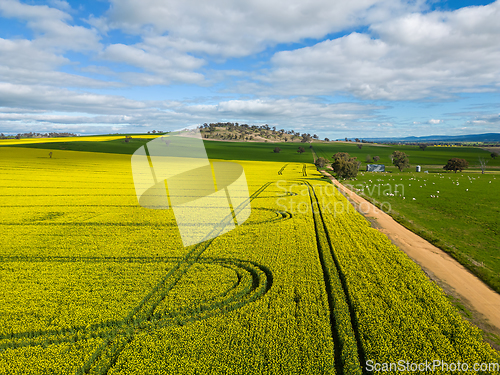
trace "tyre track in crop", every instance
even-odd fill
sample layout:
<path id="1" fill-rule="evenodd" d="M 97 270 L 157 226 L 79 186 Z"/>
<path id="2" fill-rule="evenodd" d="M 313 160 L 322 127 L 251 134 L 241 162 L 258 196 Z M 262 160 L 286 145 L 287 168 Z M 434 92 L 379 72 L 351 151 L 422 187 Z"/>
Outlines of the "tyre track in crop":
<path id="1" fill-rule="evenodd" d="M 278 175 L 282 175 L 284 170 L 288 164 L 286 164 L 278 171 Z"/>
<path id="2" fill-rule="evenodd" d="M 313 148 L 313 152 L 316 156 L 316 158 L 322 157 L 328 160 L 329 158 L 328 154 L 324 151 L 323 146 L 324 145 L 316 144 Z"/>
<path id="3" fill-rule="evenodd" d="M 96 323 L 88 326 L 82 325 L 69 328 L 48 330 L 40 330 L 0 335 L 0 350 L 8 348 L 17 348 L 31 346 L 54 344 L 65 342 L 75 342 L 81 339 L 99 337 L 104 338 L 116 334 L 118 330 L 132 327 L 142 329 L 144 325 L 127 325 L 127 320 L 109 320 L 101 323 Z M 200 319 L 215 315 L 212 311 L 215 307 L 206 303 L 219 297 L 225 297 L 238 288 L 244 287 L 245 292 L 237 292 L 238 297 L 244 297 L 254 301 L 270 289 L 273 281 L 271 271 L 266 267 L 254 262 L 237 259 L 210 257 L 197 259 L 197 264 L 218 265 L 233 270 L 238 279 L 236 283 L 221 293 L 201 301 L 204 305 L 201 309 L 197 306 L 194 310 L 206 313 Z M 51 262 L 67 263 L 71 262 L 98 263 L 114 262 L 131 263 L 169 263 L 180 262 L 185 259 L 181 257 L 164 257 L 153 259 L 149 257 L 32 257 L 12 257 L 7 259 L 1 259 L 5 262 Z M 146 325 L 150 327 L 171 325 L 166 323 L 165 316 L 155 313 L 154 317 L 156 321 L 150 318 Z M 234 310 L 234 296 L 228 307 L 226 303 L 218 303 L 216 307 L 226 311 Z M 181 309 L 186 321 L 194 321 L 186 312 L 191 310 Z M 249 275 L 249 281 L 244 286 L 241 280 L 245 274 Z M 169 318 L 176 317 L 180 314 L 169 314 Z M 7 340 L 16 342 L 1 343 Z"/>
<path id="4" fill-rule="evenodd" d="M 313 162 L 316 163 L 316 161 L 318 158 L 318 156 L 314 148 L 312 147 L 311 146 L 311 150 L 313 157 Z"/>
<path id="5" fill-rule="evenodd" d="M 98 337 L 104 339 L 104 343 L 92 353 L 85 364 L 76 370 L 76 374 L 107 374 L 116 362 L 120 354 L 139 332 L 165 326 L 182 325 L 208 318 L 237 309 L 260 298 L 272 287 L 273 275 L 267 267 L 250 261 L 235 259 L 208 257 L 201 257 L 204 251 L 208 249 L 215 238 L 194 246 L 185 257 L 156 259 L 136 257 L 123 258 L 73 257 L 40 258 L 4 257 L 0 261 L 54 261 L 63 262 L 86 261 L 91 262 L 114 261 L 144 262 L 151 261 L 177 262 L 169 271 L 143 299 L 123 320 L 113 320 L 91 325 L 54 330 L 41 330 L 9 334 L 0 336 L 0 351 L 9 348 L 56 344 Z M 237 282 L 230 288 L 217 295 L 202 301 L 194 307 L 181 309 L 164 315 L 156 310 L 161 303 L 194 263 L 218 265 L 232 269 L 237 276 Z M 250 201 L 259 196 L 272 182 L 263 185 L 251 195 Z M 273 211 L 277 216 L 270 221 L 291 218 L 290 214 Z M 224 220 L 232 220 L 232 216 Z M 236 206 L 235 210 L 242 209 Z"/>
<path id="6" fill-rule="evenodd" d="M 125 319 L 126 325 L 135 327 L 139 330 L 143 330 L 151 325 L 155 326 L 162 319 L 158 320 L 159 316 L 154 314 L 156 309 L 165 298 L 170 290 L 174 287 L 193 264 L 200 262 L 200 257 L 205 250 L 209 248 L 215 238 L 198 244 L 178 263 L 168 273 L 164 278 Z M 244 289 L 244 293 L 237 295 L 236 299 L 224 300 L 221 304 L 210 305 L 205 309 L 207 313 L 188 318 L 188 322 L 210 317 L 224 311 L 231 311 L 257 299 L 269 290 L 272 285 L 272 275 L 269 270 L 259 266 L 262 272 L 262 283 L 257 270 L 247 267 L 241 267 L 252 274 L 252 284 Z M 117 334 L 112 340 L 93 354 L 88 362 L 76 374 L 94 374 L 104 375 L 113 367 L 121 352 L 133 339 L 133 336 L 124 346 L 117 343 L 122 337 Z M 272 182 L 268 182 L 262 186 L 250 196 L 250 202 L 260 195 Z M 168 316 L 164 324 L 175 323 L 181 324 L 186 322 L 175 320 L 176 316 Z M 233 220 L 233 214 L 226 216 L 222 222 Z M 245 202 L 233 209 L 235 211 L 244 207 Z M 220 306 L 226 307 L 226 310 L 216 309 Z M 207 236 L 210 237 L 216 229 L 215 229 Z M 242 262 L 237 265 L 242 266 Z"/>
<path id="7" fill-rule="evenodd" d="M 276 216 L 271 219 L 268 219 L 259 221 L 255 221 L 248 223 L 246 222 L 242 225 L 251 225 L 267 223 L 271 223 L 279 221 L 291 219 L 293 217 L 292 213 L 291 213 L 287 211 L 278 211 L 273 209 L 267 208 L 254 208 L 251 210 L 258 210 L 271 212 L 275 214 Z"/>
<path id="8" fill-rule="evenodd" d="M 315 229 L 318 253 L 324 277 L 325 287 L 327 294 L 330 312 L 330 322 L 334 344 L 335 354 L 335 361 L 338 374 L 365 374 L 362 364 L 366 362 L 364 352 L 362 347 L 355 313 L 345 278 L 334 250 L 322 212 L 319 200 L 313 187 L 308 181 L 302 181 L 308 187 Z"/>

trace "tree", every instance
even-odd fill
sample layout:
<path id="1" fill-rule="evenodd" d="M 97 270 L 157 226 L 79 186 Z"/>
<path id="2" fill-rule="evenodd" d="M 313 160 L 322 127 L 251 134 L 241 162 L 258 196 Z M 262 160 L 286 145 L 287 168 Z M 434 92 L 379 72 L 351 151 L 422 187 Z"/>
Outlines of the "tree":
<path id="1" fill-rule="evenodd" d="M 335 160 L 340 158 L 347 159 L 350 157 L 348 153 L 342 152 L 338 152 L 331 157 Z"/>
<path id="2" fill-rule="evenodd" d="M 374 156 L 373 158 L 374 162 L 378 162 L 380 159 L 380 157 L 378 156 Z"/>
<path id="3" fill-rule="evenodd" d="M 425 150 L 428 146 L 429 145 L 423 144 L 419 144 L 419 148 L 423 151 L 425 151 Z"/>
<path id="4" fill-rule="evenodd" d="M 479 162 L 482 173 L 483 174 L 484 174 L 486 167 L 487 162 L 488 164 L 488 160 L 486 160 L 482 157 L 479 157 Z"/>
<path id="5" fill-rule="evenodd" d="M 492 152 L 491 155 L 492 158 L 494 159 L 499 155 L 498 152 Z"/>
<path id="6" fill-rule="evenodd" d="M 327 142 L 331 141 L 328 139 L 330 138 L 328 138 L 323 139 Z"/>
<path id="7" fill-rule="evenodd" d="M 337 178 L 344 179 L 351 179 L 356 177 L 360 166 L 360 162 L 358 162 L 356 157 L 350 157 L 349 153 L 340 152 L 333 155 L 334 161 L 332 164 L 333 171 L 337 174 Z"/>
<path id="8" fill-rule="evenodd" d="M 275 147 L 274 149 L 274 153 L 278 153 L 282 150 L 278 147 Z"/>
<path id="9" fill-rule="evenodd" d="M 366 161 L 367 163 L 371 163 L 372 161 L 372 159 L 370 155 L 368 155 L 370 154 L 366 155 Z"/>
<path id="10" fill-rule="evenodd" d="M 401 171 L 406 168 L 410 166 L 408 157 L 404 152 L 398 151 L 394 151 L 391 155 L 392 160 L 394 165 Z"/>
<path id="11" fill-rule="evenodd" d="M 318 157 L 320 158 L 316 159 L 315 164 L 318 168 L 322 168 L 327 164 L 328 160 L 323 157 Z"/>
<path id="12" fill-rule="evenodd" d="M 305 150 L 303 147 L 299 147 L 297 151 L 300 155 L 301 154 L 306 151 Z"/>
<path id="13" fill-rule="evenodd" d="M 357 146 L 360 150 L 361 149 L 363 145 L 361 144 L 357 144 Z"/>
<path id="14" fill-rule="evenodd" d="M 304 143 L 313 141 L 312 140 L 312 136 L 311 138 L 310 134 L 304 134 L 306 133 L 302 134 L 302 138 L 301 142 Z"/>
<path id="15" fill-rule="evenodd" d="M 462 170 L 468 167 L 468 162 L 464 159 L 457 158 L 453 158 L 448 160 L 447 164 L 442 168 L 446 170 L 451 170 L 455 172 L 455 173 L 458 171 L 462 172 Z"/>

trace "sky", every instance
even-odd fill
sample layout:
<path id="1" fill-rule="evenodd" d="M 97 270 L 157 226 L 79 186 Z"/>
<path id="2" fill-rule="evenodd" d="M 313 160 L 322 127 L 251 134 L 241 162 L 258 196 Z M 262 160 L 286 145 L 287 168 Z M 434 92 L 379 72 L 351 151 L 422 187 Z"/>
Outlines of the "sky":
<path id="1" fill-rule="evenodd" d="M 234 122 L 269 126 L 313 134 L 330 139 L 474 134 L 500 132 L 500 1 L 378 0 L 234 0 L 104 0 L 74 1 L 0 0 L 0 133 L 13 134 L 28 132 L 69 132 L 81 134 L 135 133 L 155 130 L 166 131 L 213 122 Z"/>

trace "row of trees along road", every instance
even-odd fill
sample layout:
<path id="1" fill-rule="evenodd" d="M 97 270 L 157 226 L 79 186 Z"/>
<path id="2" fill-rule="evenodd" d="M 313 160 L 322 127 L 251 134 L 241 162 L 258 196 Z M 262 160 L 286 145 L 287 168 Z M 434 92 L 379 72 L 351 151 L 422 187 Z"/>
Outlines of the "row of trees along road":
<path id="1" fill-rule="evenodd" d="M 332 156 L 334 157 L 331 166 L 338 179 L 353 179 L 357 176 L 361 163 L 356 157 L 352 157 L 347 153 L 343 152 L 339 152 Z M 392 163 L 401 171 L 410 166 L 408 155 L 401 151 L 394 151 L 391 155 Z M 455 158 L 451 158 L 447 163 L 443 168 L 443 169 L 456 172 L 460 170 L 460 172 L 468 167 L 468 163 L 465 159 Z M 330 161 L 320 156 L 315 162 L 316 166 L 322 168 Z M 483 174 L 486 163 L 480 163 Z"/>

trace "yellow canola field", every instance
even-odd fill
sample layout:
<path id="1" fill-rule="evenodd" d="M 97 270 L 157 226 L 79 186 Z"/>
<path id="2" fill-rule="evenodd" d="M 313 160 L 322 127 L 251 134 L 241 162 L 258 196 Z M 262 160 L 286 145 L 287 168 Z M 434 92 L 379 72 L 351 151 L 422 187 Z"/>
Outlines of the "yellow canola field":
<path id="1" fill-rule="evenodd" d="M 0 279 L 5 287 L 0 293 L 0 374 L 338 374 L 359 374 L 369 360 L 379 363 L 401 359 L 417 363 L 425 360 L 499 362 L 498 354 L 482 341 L 478 330 L 465 321 L 442 294 L 406 256 L 369 225 L 312 166 L 304 164 L 239 161 L 245 171 L 251 197 L 252 214 L 244 224 L 214 240 L 184 248 L 171 210 L 148 210 L 137 205 L 128 155 L 62 151 L 59 159 L 47 159 L 45 150 L 1 147 Z"/>
<path id="2" fill-rule="evenodd" d="M 80 141 L 92 141 L 96 142 L 118 140 L 126 137 L 123 135 L 107 135 L 103 136 L 89 136 L 67 137 L 40 138 L 32 138 L 10 139 L 0 139 L 0 146 L 6 145 L 32 144 L 39 143 L 65 142 Z M 146 135 L 137 135 L 139 136 L 132 135 L 133 138 L 150 139 L 159 137 L 159 135 L 148 134 Z"/>

